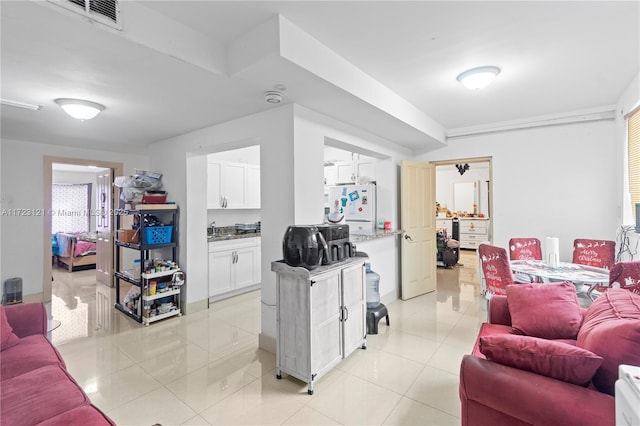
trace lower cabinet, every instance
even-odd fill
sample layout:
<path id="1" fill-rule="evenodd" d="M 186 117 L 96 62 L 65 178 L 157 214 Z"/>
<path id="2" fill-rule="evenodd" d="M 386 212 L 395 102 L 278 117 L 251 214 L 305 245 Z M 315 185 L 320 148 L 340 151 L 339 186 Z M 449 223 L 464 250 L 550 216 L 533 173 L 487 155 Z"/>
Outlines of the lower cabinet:
<path id="1" fill-rule="evenodd" d="M 490 224 L 489 219 L 483 218 L 460 218 L 460 247 L 467 249 L 476 249 L 481 242 L 489 240 L 489 234 Z"/>
<path id="2" fill-rule="evenodd" d="M 219 296 L 227 295 L 231 296 L 240 293 L 244 290 L 250 289 L 261 282 L 260 266 L 261 258 L 260 238 L 246 238 L 209 243 L 209 298 L 223 298 Z"/>
<path id="3" fill-rule="evenodd" d="M 308 383 L 308 393 L 313 395 L 313 383 L 358 348 L 366 349 L 366 284 L 364 263 L 368 258 L 362 255 L 328 265 L 319 267 L 311 271 L 301 267 L 292 267 L 281 261 L 271 262 L 271 270 L 277 273 L 276 291 L 277 344 L 276 357 L 276 376 L 279 380 L 283 372 Z"/>

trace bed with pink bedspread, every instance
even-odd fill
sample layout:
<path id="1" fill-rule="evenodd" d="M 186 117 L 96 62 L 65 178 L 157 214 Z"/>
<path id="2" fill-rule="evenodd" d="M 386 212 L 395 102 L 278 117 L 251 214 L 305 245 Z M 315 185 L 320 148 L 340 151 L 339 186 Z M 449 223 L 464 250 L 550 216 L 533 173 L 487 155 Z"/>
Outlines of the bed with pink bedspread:
<path id="1" fill-rule="evenodd" d="M 61 264 L 67 268 L 69 272 L 80 269 L 95 269 L 96 265 L 96 247 L 95 236 L 88 233 L 80 233 L 78 234 L 57 232 L 53 237 L 53 253 L 56 258 L 59 265 Z"/>

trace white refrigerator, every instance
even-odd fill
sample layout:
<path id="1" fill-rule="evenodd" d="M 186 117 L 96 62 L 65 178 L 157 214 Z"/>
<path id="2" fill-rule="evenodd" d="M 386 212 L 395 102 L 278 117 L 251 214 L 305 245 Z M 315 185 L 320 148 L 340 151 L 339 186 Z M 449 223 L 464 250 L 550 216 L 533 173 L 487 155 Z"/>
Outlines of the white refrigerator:
<path id="1" fill-rule="evenodd" d="M 346 222 L 349 226 L 350 230 L 371 230 L 375 228 L 377 217 L 376 190 L 376 185 L 372 182 L 371 184 L 353 185 L 342 185 L 330 187 L 329 194 L 329 211 L 332 212 L 337 208 L 344 216 Z"/>

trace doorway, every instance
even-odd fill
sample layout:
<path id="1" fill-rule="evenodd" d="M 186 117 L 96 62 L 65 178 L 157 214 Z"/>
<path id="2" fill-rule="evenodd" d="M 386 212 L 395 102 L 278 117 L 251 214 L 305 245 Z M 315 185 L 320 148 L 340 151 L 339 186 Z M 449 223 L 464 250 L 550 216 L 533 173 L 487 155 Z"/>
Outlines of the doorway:
<path id="1" fill-rule="evenodd" d="M 475 234 L 469 234 L 462 223 L 456 235 L 461 244 L 462 249 L 475 250 L 478 244 L 483 241 L 493 242 L 493 211 L 492 196 L 493 192 L 492 157 L 479 157 L 477 158 L 466 158 L 432 162 L 436 167 L 436 204 L 438 212 L 436 220 L 438 229 L 444 227 L 454 216 L 464 221 L 482 219 L 486 228 L 486 232 L 480 232 L 483 228 L 474 225 Z M 448 225 L 448 235 L 452 235 L 452 226 Z"/>
<path id="2" fill-rule="evenodd" d="M 63 337 L 63 330 L 77 330 L 81 333 L 89 333 L 89 323 L 94 320 L 94 313 L 88 311 L 95 308 L 96 284 L 102 282 L 111 286 L 113 250 L 113 215 L 111 208 L 114 202 L 114 195 L 112 189 L 113 176 L 123 175 L 123 164 L 119 163 L 81 159 L 54 157 L 44 157 L 43 172 L 43 207 L 52 214 L 44 215 L 43 240 L 43 300 L 48 307 L 50 316 L 55 318 L 57 314 L 52 304 L 54 285 L 60 284 L 58 301 L 71 309 L 77 307 L 78 302 L 91 299 L 92 303 L 82 304 L 87 307 L 79 319 L 74 316 L 67 316 L 54 336 Z M 66 239 L 61 253 L 57 245 L 58 237 Z M 84 207 L 67 202 L 80 197 Z M 59 184 L 62 188 L 56 189 L 56 203 L 54 204 L 54 184 Z M 94 236 L 102 238 L 104 245 L 92 240 Z M 53 225 L 61 229 L 56 229 L 56 239 L 52 238 Z M 64 261 L 58 266 L 54 264 L 58 258 Z M 64 219 L 75 219 L 75 225 Z M 104 178 L 108 175 L 108 183 Z M 60 277 L 56 282 L 55 276 Z M 70 189 L 71 193 L 65 196 Z M 102 234 L 95 232 L 101 230 Z"/>

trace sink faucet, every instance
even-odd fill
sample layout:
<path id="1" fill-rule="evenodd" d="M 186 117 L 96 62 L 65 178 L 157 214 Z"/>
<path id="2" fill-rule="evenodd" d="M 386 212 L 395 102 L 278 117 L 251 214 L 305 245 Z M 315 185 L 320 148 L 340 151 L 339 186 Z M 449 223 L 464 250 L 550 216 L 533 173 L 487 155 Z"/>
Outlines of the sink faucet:
<path id="1" fill-rule="evenodd" d="M 214 220 L 208 227 L 207 230 L 208 235 L 215 235 L 216 231 L 216 225 Z"/>

